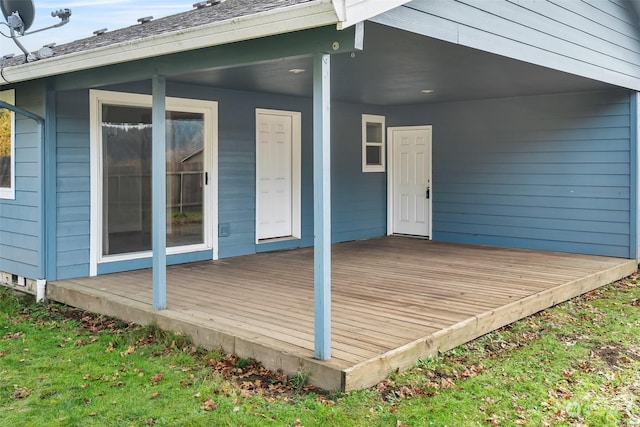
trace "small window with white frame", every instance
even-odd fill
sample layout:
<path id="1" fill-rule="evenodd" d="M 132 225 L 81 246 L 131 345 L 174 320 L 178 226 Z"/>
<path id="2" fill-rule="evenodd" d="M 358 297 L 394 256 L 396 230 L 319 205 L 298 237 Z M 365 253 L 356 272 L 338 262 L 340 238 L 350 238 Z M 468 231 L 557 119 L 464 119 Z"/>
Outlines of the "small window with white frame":
<path id="1" fill-rule="evenodd" d="M 0 107 L 0 199 L 15 199 L 15 113 L 9 109 Z M 7 90 L 5 91 L 0 91 L 0 101 L 13 105 L 15 105 L 15 90 Z"/>
<path id="2" fill-rule="evenodd" d="M 385 116 L 362 114 L 362 172 L 385 172 Z"/>

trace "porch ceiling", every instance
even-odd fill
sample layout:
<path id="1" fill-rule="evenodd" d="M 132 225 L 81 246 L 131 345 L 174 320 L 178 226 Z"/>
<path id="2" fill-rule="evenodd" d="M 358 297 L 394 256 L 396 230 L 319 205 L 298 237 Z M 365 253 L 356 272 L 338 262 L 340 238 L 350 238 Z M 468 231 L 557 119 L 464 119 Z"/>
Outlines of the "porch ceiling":
<path id="1" fill-rule="evenodd" d="M 611 88 L 607 84 L 446 42 L 373 23 L 366 22 L 364 51 L 332 56 L 332 96 L 334 100 L 380 105 L 395 105 L 509 97 L 567 92 L 576 92 Z M 310 96 L 312 88 L 312 61 L 310 57 L 294 57 L 277 61 L 233 68 L 213 70 L 206 70 L 173 76 L 171 80 L 180 82 L 201 84 L 232 89 L 263 92 L 297 96 Z M 295 74 L 288 70 L 301 69 L 307 71 Z M 426 95 L 422 90 L 434 90 Z"/>

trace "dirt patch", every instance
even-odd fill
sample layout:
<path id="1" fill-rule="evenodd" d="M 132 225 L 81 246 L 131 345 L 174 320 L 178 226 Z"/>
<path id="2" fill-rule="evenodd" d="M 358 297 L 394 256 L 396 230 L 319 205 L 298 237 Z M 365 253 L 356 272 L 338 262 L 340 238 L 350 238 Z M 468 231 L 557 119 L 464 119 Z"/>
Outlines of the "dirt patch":
<path id="1" fill-rule="evenodd" d="M 81 324 L 82 327 L 91 333 L 94 334 L 101 331 L 109 331 L 113 332 L 129 328 L 132 324 L 128 323 L 116 318 L 93 313 L 80 309 L 62 305 L 54 304 L 48 306 L 48 312 L 52 318 L 61 317 L 65 319 L 77 321 Z"/>
<path id="2" fill-rule="evenodd" d="M 594 347 L 592 351 L 593 356 L 602 360 L 605 361 L 610 368 L 614 368 L 623 363 L 628 363 L 634 360 L 640 360 L 640 351 L 637 349 L 625 349 L 621 344 L 613 342 L 607 342 L 606 344 Z"/>

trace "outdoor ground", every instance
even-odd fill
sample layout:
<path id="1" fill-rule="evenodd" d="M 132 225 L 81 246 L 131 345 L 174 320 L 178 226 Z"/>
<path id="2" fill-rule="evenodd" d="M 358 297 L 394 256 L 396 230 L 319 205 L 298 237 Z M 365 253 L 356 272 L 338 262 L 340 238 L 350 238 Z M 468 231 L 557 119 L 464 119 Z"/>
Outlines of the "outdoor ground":
<path id="1" fill-rule="evenodd" d="M 499 330 L 435 358 L 425 359 L 409 372 L 396 375 L 368 390 L 348 393 L 325 393 L 307 386 L 304 371 L 291 378 L 268 372 L 254 361 L 195 348 L 186 337 L 164 333 L 151 326 L 141 327 L 59 305 L 40 305 L 0 287 L 0 426 L 225 426 L 254 426 L 271 425 L 294 426 L 512 426 L 516 425 L 591 426 L 640 426 L 640 275 L 610 285 Z"/>

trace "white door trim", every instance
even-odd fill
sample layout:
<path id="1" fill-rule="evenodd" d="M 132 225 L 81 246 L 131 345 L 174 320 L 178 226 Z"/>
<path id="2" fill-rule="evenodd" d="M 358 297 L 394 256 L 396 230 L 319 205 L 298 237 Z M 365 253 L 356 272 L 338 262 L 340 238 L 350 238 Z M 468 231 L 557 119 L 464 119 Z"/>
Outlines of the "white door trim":
<path id="1" fill-rule="evenodd" d="M 258 214 L 259 204 L 257 191 L 259 183 L 258 168 L 258 147 L 259 133 L 258 122 L 260 114 L 271 115 L 276 115 L 290 117 L 292 125 L 291 133 L 292 137 L 291 154 L 291 203 L 292 207 L 291 218 L 292 236 L 283 236 L 283 239 L 301 239 L 301 112 L 256 108 L 256 171 L 255 175 L 256 181 L 255 225 L 255 243 L 259 244 L 273 241 L 278 239 L 269 239 L 263 240 L 258 238 Z"/>
<path id="2" fill-rule="evenodd" d="M 394 149 L 395 145 L 394 136 L 394 131 L 413 130 L 427 130 L 432 131 L 432 125 L 423 125 L 419 126 L 388 127 L 387 131 L 387 235 L 394 234 L 394 186 L 393 176 L 394 178 Z M 430 166 L 428 179 L 431 184 L 430 193 L 430 201 L 428 204 L 428 239 L 432 241 L 432 205 L 433 190 L 432 167 L 433 163 L 432 154 L 432 140 L 429 149 L 429 156 Z"/>
<path id="3" fill-rule="evenodd" d="M 152 104 L 152 96 L 148 95 L 98 90 L 90 90 L 90 181 L 91 185 L 90 206 L 90 276 L 96 276 L 99 263 L 114 262 L 152 257 L 152 251 L 147 251 L 128 254 L 106 256 L 102 256 L 102 179 L 103 173 L 101 120 L 102 104 L 151 108 Z M 205 142 L 205 154 L 204 165 L 209 177 L 205 198 L 204 215 L 204 244 L 167 248 L 167 254 L 177 254 L 212 249 L 214 261 L 219 256 L 218 231 L 218 102 L 211 101 L 166 97 L 166 110 L 202 113 L 205 120 L 204 136 Z"/>

